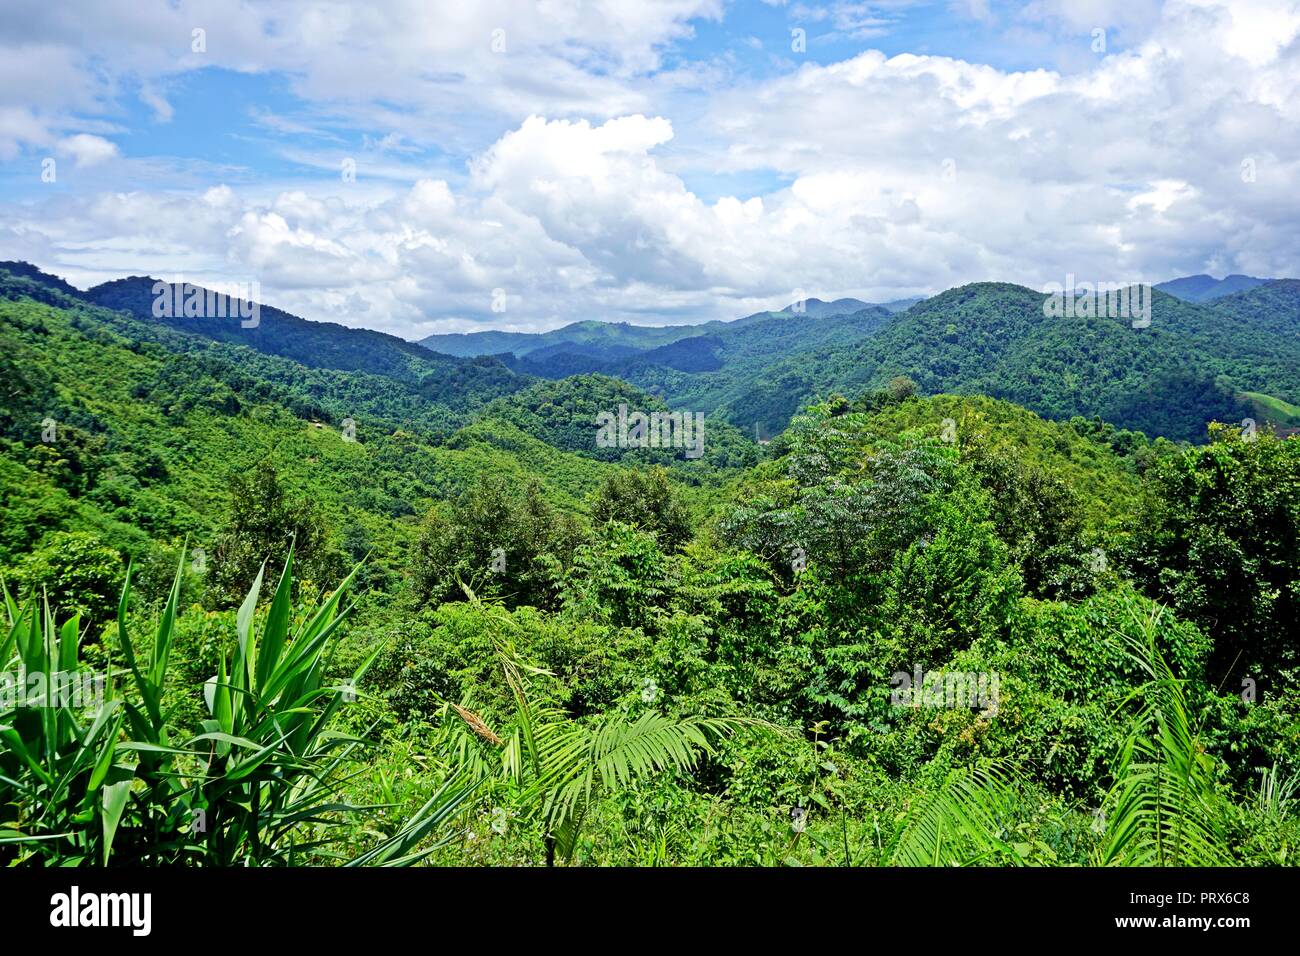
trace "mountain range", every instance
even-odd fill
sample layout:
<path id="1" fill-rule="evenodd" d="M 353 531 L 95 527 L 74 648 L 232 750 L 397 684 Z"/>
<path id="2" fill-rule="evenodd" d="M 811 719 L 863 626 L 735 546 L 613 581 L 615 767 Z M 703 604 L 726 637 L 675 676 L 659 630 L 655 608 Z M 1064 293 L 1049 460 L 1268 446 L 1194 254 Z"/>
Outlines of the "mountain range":
<path id="1" fill-rule="evenodd" d="M 1236 274 L 1229 275 L 1222 279 L 1217 279 L 1204 274 L 1174 279 L 1158 284 L 1153 287 L 1181 299 L 1192 302 L 1206 302 L 1234 293 L 1254 288 L 1271 280 Z"/>
<path id="2" fill-rule="evenodd" d="M 434 351 L 461 357 L 510 353 L 520 359 L 540 351 L 555 356 L 557 346 L 573 346 L 574 354 L 604 355 L 608 357 L 622 357 L 632 352 L 656 348 L 679 340 L 776 317 L 803 316 L 813 318 L 849 314 L 871 308 L 873 304 L 849 297 L 828 301 L 817 298 L 809 298 L 778 311 L 757 312 L 732 321 L 713 320 L 705 323 L 665 326 L 644 326 L 588 320 L 578 321 L 545 333 L 493 331 L 436 334 L 420 339 L 419 344 Z M 879 308 L 892 312 L 901 311 L 920 301 L 920 296 L 878 304 Z"/>
<path id="3" fill-rule="evenodd" d="M 1300 280 L 1188 277 L 1155 287 L 1150 328 L 1136 328 L 1127 318 L 1050 318 L 1041 292 L 1007 283 L 971 283 L 923 300 L 873 304 L 854 299 L 809 299 L 777 311 L 691 326 L 643 327 L 586 320 L 546 333 L 487 332 L 431 337 L 417 344 L 385 333 L 304 319 L 263 303 L 253 329 L 231 319 L 153 316 L 154 278 L 137 275 L 81 290 L 26 263 L 0 263 L 0 279 L 10 293 L 52 303 L 92 308 L 98 324 L 161 342 L 196 361 L 228 361 L 288 388 L 298 404 L 324 416 L 373 415 L 388 424 L 416 423 L 445 435 L 471 422 L 483 409 L 517 394 L 541 397 L 536 382 L 582 376 L 587 381 L 627 383 L 641 402 L 702 413 L 747 433 L 767 438 L 780 432 L 802 405 L 835 391 L 853 396 L 906 376 L 924 394 L 948 392 L 1002 397 L 1050 418 L 1097 417 L 1121 427 L 1178 440 L 1201 441 L 1207 421 L 1254 418 L 1286 428 L 1300 423 Z M 436 352 L 429 343 L 465 354 Z M 508 350 L 470 355 L 480 348 Z"/>
<path id="4" fill-rule="evenodd" d="M 1177 439 L 1199 440 L 1208 420 L 1254 417 L 1287 427 L 1300 423 L 1300 352 L 1296 281 L 1230 276 L 1220 281 L 1202 276 L 1175 280 L 1155 286 L 1151 329 L 1135 329 L 1127 319 L 1096 317 L 1061 320 L 1044 315 L 1044 294 L 1012 284 L 975 283 L 923 300 L 872 305 L 855 299 L 811 300 L 774 312 L 755 313 L 733 321 L 669 327 L 604 326 L 588 321 L 538 335 L 516 333 L 492 343 L 513 349 L 494 356 L 520 375 L 555 378 L 595 372 L 637 385 L 677 407 L 700 409 L 760 435 L 777 434 L 800 406 L 829 391 L 858 392 L 902 375 L 915 380 L 923 392 L 955 391 L 1005 397 L 1050 417 L 1098 416 L 1120 426 Z M 495 336 L 490 333 L 425 338 L 422 343 L 473 350 L 474 335 Z"/>

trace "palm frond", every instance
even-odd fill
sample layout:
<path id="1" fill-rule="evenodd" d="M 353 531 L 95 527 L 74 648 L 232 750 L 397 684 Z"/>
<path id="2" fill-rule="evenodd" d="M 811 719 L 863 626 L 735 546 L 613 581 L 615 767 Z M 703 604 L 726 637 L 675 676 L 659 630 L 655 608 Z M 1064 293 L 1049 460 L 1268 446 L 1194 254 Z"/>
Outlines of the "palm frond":
<path id="1" fill-rule="evenodd" d="M 580 818 L 598 788 L 621 789 L 644 777 L 670 770 L 680 772 L 691 769 L 702 754 L 711 752 L 716 741 L 740 728 L 746 721 L 725 718 L 676 720 L 650 710 L 629 723 L 620 718 L 607 718 L 591 727 L 566 721 L 546 724 L 538 729 L 537 739 L 542 772 L 533 783 L 533 793 L 538 796 L 541 813 L 553 833 L 562 830 L 567 821 Z"/>
<path id="2" fill-rule="evenodd" d="M 1197 727 L 1192 726 L 1184 681 L 1178 679 L 1158 649 L 1155 639 L 1164 610 L 1156 606 L 1140 620 L 1141 637 L 1127 637 L 1131 655 L 1152 679 L 1140 690 L 1145 702 L 1133 721 L 1116 763 L 1115 782 L 1105 802 L 1106 828 L 1098 859 L 1102 865 L 1152 866 L 1210 866 L 1230 864 L 1232 858 L 1226 834 L 1223 798 L 1216 784 L 1216 760 L 1206 752 Z"/>
<path id="3" fill-rule="evenodd" d="M 995 766 L 956 769 L 950 771 L 939 786 L 921 796 L 908 810 L 897 828 L 885 859 L 891 866 L 914 866 L 970 865 L 990 862 L 995 855 L 1018 859 L 1017 854 L 1002 837 L 1014 803 L 1013 791 L 1003 771 Z"/>

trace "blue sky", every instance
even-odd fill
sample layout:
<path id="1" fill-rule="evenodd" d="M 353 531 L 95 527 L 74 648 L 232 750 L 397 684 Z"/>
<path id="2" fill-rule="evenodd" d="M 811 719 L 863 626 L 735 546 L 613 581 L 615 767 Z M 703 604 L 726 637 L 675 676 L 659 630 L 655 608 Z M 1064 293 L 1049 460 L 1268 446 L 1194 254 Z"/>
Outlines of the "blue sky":
<path id="1" fill-rule="evenodd" d="M 222 66 L 204 66 L 171 74 L 161 84 L 171 115 L 162 123 L 128 77 L 95 118 L 113 126 L 112 140 L 122 159 L 165 161 L 170 170 L 151 164 L 112 183 L 126 189 L 209 183 L 308 182 L 320 177 L 318 150 L 353 155 L 393 132 L 385 127 L 366 128 L 295 92 L 294 74 L 272 68 L 249 73 Z M 1091 42 L 1086 31 L 1060 27 L 1054 32 L 1017 17 L 1020 6 L 999 3 L 983 18 L 958 14 L 949 3 L 912 3 L 881 7 L 813 2 L 777 4 L 754 0 L 726 4 L 722 17 L 701 16 L 687 20 L 689 34 L 662 43 L 660 64 L 644 73 L 648 78 L 707 62 L 725 62 L 735 75 L 757 81 L 796 71 L 805 63 L 834 64 L 873 48 L 892 56 L 907 53 L 961 58 L 1013 70 L 1070 68 L 1088 60 L 1069 55 Z M 500 125 L 478 122 L 470 115 L 459 117 L 456 142 L 406 141 L 409 170 L 392 176 L 412 180 L 432 170 L 451 179 L 465 176 L 468 156 L 496 140 Z M 711 200 L 723 195 L 757 195 L 788 182 L 788 177 L 750 172 L 729 176 L 695 168 L 688 182 Z M 45 184 L 30 175 L 30 155 L 25 163 L 5 162 L 0 169 L 7 198 L 42 198 Z M 111 71 L 112 56 L 88 57 L 89 71 Z M 796 55 L 791 49 L 795 30 L 804 29 L 804 50 Z M 837 23 L 838 7 L 865 7 Z M 1123 50 L 1121 35 L 1110 36 L 1110 51 Z M 191 39 L 179 31 L 175 48 L 183 51 Z M 294 147 L 311 146 L 314 156 L 306 161 Z M 55 188 L 75 189 L 86 182 L 65 180 Z M 609 71 L 594 64 L 592 73 L 607 76 Z M 165 171 L 175 178 L 167 184 L 158 181 Z"/>
<path id="2" fill-rule="evenodd" d="M 85 0 L 62 4 L 12 0 L 0 12 L 0 257 L 28 259 L 83 286 L 129 272 L 259 284 L 266 300 L 306 315 L 412 335 L 493 327 L 541 330 L 581 318 L 676 322 L 724 318 L 786 303 L 794 293 L 886 299 L 988 278 L 1040 285 L 1072 273 L 1099 281 L 1155 281 L 1186 272 L 1296 274 L 1300 4 L 1287 0 L 857 2 L 550 0 L 543 2 L 388 0 L 352 5 L 301 0 Z"/>

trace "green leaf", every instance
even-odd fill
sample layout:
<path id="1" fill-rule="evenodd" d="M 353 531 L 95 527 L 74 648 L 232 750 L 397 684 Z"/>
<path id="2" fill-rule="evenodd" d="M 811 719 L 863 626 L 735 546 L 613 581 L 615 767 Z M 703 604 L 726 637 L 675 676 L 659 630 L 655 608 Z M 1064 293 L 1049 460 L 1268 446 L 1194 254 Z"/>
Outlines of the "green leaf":
<path id="1" fill-rule="evenodd" d="M 103 841 L 103 865 L 107 865 L 113 841 L 129 796 L 132 783 L 130 778 L 104 787 L 102 801 Z"/>

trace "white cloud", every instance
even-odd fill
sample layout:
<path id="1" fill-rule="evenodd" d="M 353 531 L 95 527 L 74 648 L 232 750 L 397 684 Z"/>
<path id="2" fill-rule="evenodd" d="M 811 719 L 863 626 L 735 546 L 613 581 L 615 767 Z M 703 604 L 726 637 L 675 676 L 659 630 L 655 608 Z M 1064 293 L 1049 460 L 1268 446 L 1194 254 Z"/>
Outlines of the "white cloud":
<path id="1" fill-rule="evenodd" d="M 790 12 L 796 22 L 827 24 L 833 28 L 825 37 L 864 39 L 883 35 L 893 21 L 879 15 L 884 4 L 878 3 L 855 2 L 851 0 L 834 0 L 827 4 L 796 4 Z"/>
<path id="2" fill-rule="evenodd" d="M 1166 213 L 1176 202 L 1189 200 L 1195 197 L 1195 192 L 1187 183 L 1174 180 L 1158 180 L 1151 184 L 1151 189 L 1133 196 L 1128 202 L 1128 208 L 1136 212 L 1145 206 L 1157 213 Z"/>
<path id="3" fill-rule="evenodd" d="M 1300 43 L 1300 4 L 1263 0 L 1247 9 L 1171 0 L 1157 12 L 1101 2 L 1077 8 L 1041 4 L 1025 17 L 1085 31 L 1090 19 L 1114 17 L 1142 39 L 1125 52 L 1096 55 L 1086 69 L 1009 71 L 953 58 L 867 51 L 836 64 L 806 63 L 788 75 L 742 82 L 698 64 L 682 64 L 669 82 L 643 76 L 696 12 L 717 13 L 718 3 L 682 0 L 672 4 L 540 3 L 510 18 L 500 4 L 447 7 L 439 31 L 412 30 L 402 3 L 356 8 L 246 4 L 249 21 L 226 31 L 208 6 L 182 3 L 158 22 L 133 20 L 141 44 L 189 36 L 188 23 L 208 22 L 211 59 L 251 69 L 281 55 L 309 105 L 397 119 L 372 136 L 355 184 L 339 181 L 339 154 L 314 152 L 321 178 L 282 188 L 217 179 L 192 192 L 136 190 L 58 196 L 3 210 L 0 251 L 89 283 L 129 272 L 183 272 L 194 281 L 260 281 L 267 301 L 310 317 L 369 325 L 409 336 L 478 327 L 546 328 L 585 317 L 644 322 L 729 317 L 786 303 L 797 287 L 816 295 L 891 298 L 985 278 L 1040 284 L 1072 274 L 1094 280 L 1159 279 L 1194 270 L 1300 275 Z M 85 162 L 112 158 L 112 142 L 81 127 L 58 126 L 58 110 L 83 109 L 104 91 L 88 81 L 79 100 L 34 107 L 0 100 L 0 157 L 27 144 L 58 144 Z M 448 137 L 461 127 L 437 119 L 479 108 L 509 116 L 458 171 L 432 170 L 404 147 L 436 128 Z M 705 201 L 691 183 L 722 173 L 744 182 L 786 182 Z M 73 28 L 40 14 L 23 42 L 50 44 Z M 672 91 L 705 75 L 724 86 L 684 108 Z M 258 119 L 309 135 L 320 127 L 265 112 Z M 494 23 L 505 23 L 507 54 L 492 54 L 488 37 Z M 393 103 L 430 108 L 416 121 L 391 112 Z M 507 291 L 507 313 L 491 312 L 492 292 Z"/>
<path id="4" fill-rule="evenodd" d="M 1292 43 L 1300 32 L 1300 10 L 1285 0 L 1244 0 L 1226 6 L 1223 10 L 1229 23 L 1226 29 L 1223 46 L 1228 53 L 1242 58 L 1254 66 L 1260 66 L 1273 62 L 1285 47 Z M 1202 0 L 1195 5 L 1209 6 Z"/>
<path id="5" fill-rule="evenodd" d="M 167 112 L 147 81 L 209 66 L 242 71 L 284 71 L 303 97 L 353 115 L 381 115 L 380 103 L 419 110 L 427 117 L 460 115 L 485 106 L 517 119 L 531 112 L 584 112 L 610 116 L 646 105 L 625 81 L 660 65 L 664 45 L 692 34 L 691 20 L 721 17 L 724 0 L 542 0 L 533 4 L 508 0 L 376 0 L 363 4 L 322 4 L 313 0 L 243 0 L 234 10 L 226 0 L 177 0 L 167 3 L 115 0 L 84 2 L 76 8 L 43 0 L 8 0 L 0 10 L 0 79 L 21 79 L 24 92 L 38 83 L 64 92 L 49 95 L 68 100 L 104 95 L 103 70 L 142 77 L 141 95 L 155 111 Z M 203 50 L 193 50 L 193 31 L 203 30 Z"/>
<path id="6" fill-rule="evenodd" d="M 57 145 L 57 150 L 60 154 L 72 157 L 76 166 L 81 167 L 92 166 L 115 157 L 118 153 L 116 145 L 110 141 L 98 136 L 87 134 L 77 134 L 61 139 Z"/>

